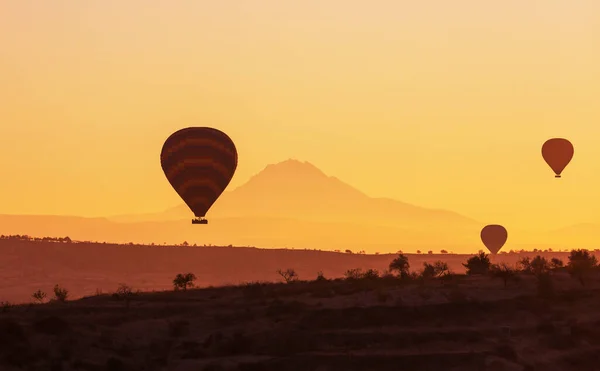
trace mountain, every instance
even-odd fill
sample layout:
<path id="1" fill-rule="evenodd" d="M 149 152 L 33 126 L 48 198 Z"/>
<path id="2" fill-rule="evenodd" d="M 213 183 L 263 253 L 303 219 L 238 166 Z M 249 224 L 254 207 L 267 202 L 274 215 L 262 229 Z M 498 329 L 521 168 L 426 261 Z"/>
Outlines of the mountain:
<path id="1" fill-rule="evenodd" d="M 206 216 L 210 219 L 217 218 L 289 218 L 315 222 L 352 223 L 407 228 L 415 228 L 426 231 L 432 228 L 453 229 L 471 229 L 475 226 L 479 226 L 478 222 L 450 211 L 429 209 L 386 198 L 372 198 L 335 177 L 326 175 L 312 164 L 291 159 L 280 163 L 269 165 L 243 185 L 231 191 L 225 192 L 217 201 Z M 141 215 L 112 216 L 111 220 L 123 222 L 176 220 L 185 218 L 189 219 L 192 215 L 186 205 L 183 204 L 160 213 Z"/>
<path id="2" fill-rule="evenodd" d="M 271 248 L 286 247 L 331 250 L 364 250 L 368 252 L 422 251 L 438 251 L 442 249 L 458 253 L 476 251 L 482 248 L 479 235 L 482 224 L 452 211 L 423 208 L 403 202 L 384 198 L 373 198 L 332 176 L 328 176 L 312 164 L 295 160 L 288 160 L 277 164 L 269 165 L 238 188 L 224 193 L 207 215 L 210 221 L 208 226 L 190 225 L 192 214 L 184 204 L 153 214 L 120 216 L 105 218 L 86 218 L 70 216 L 32 215 L 0 215 L 0 234 L 25 234 L 38 237 L 49 236 L 68 236 L 75 240 L 125 243 L 132 242 L 137 243 L 178 244 L 186 240 L 189 244 L 252 246 Z M 577 247 L 596 248 L 595 241 L 600 241 L 600 227 L 592 224 L 583 224 L 544 233 L 532 233 L 527 231 L 511 230 L 505 250 L 544 248 L 560 249 Z"/>

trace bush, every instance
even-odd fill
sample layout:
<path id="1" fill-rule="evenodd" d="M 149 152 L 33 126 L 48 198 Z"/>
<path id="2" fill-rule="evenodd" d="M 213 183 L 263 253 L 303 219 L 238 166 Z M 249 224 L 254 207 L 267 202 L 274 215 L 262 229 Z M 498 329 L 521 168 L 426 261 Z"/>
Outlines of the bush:
<path id="1" fill-rule="evenodd" d="M 328 281 L 328 279 L 324 277 L 324 275 L 322 271 L 320 271 L 317 273 L 317 277 L 315 281 L 320 282 L 324 282 Z"/>
<path id="2" fill-rule="evenodd" d="M 556 258 L 552 258 L 550 262 L 550 265 L 552 269 L 558 269 L 563 267 L 564 265 L 563 261 L 560 259 Z"/>
<path id="3" fill-rule="evenodd" d="M 467 264 L 463 263 L 463 265 L 467 270 L 466 275 L 483 275 L 488 273 L 491 267 L 491 263 L 489 259 L 489 255 L 484 253 L 485 252 L 481 252 L 477 255 L 473 256 L 467 260 Z"/>
<path id="4" fill-rule="evenodd" d="M 60 285 L 56 284 L 53 289 L 54 295 L 56 296 L 53 298 L 57 301 L 62 302 L 66 302 L 66 301 L 68 297 L 68 290 L 59 286 Z"/>
<path id="5" fill-rule="evenodd" d="M 196 280 L 196 276 L 192 273 L 187 273 L 183 274 L 177 274 L 173 281 L 174 288 L 175 292 L 181 289 L 184 291 L 194 286 L 194 281 Z"/>
<path id="6" fill-rule="evenodd" d="M 591 254 L 588 250 L 572 250 L 568 258 L 569 260 L 567 267 L 568 271 L 573 277 L 579 280 L 582 286 L 586 286 L 585 285 L 587 278 L 593 269 L 597 267 L 597 260 L 595 256 Z"/>
<path id="7" fill-rule="evenodd" d="M 290 283 L 295 281 L 298 280 L 298 275 L 295 271 L 294 269 L 289 268 L 284 271 L 280 269 L 276 271 L 285 281 L 286 283 Z"/>
<path id="8" fill-rule="evenodd" d="M 447 263 L 440 261 L 436 261 L 433 265 L 426 262 L 423 263 L 423 269 L 421 273 L 421 277 L 425 279 L 436 278 L 440 277 L 444 275 L 449 274 L 449 269 Z"/>
<path id="9" fill-rule="evenodd" d="M 348 270 L 344 273 L 345 279 L 350 280 L 359 280 L 363 275 L 362 269 L 360 268 L 353 268 L 355 269 L 350 269 Z"/>
<path id="10" fill-rule="evenodd" d="M 408 259 L 405 255 L 401 254 L 399 254 L 397 258 L 396 258 L 390 262 L 389 267 L 389 271 L 393 273 L 394 272 L 395 272 L 402 278 L 407 278 L 409 275 L 409 269 L 410 265 Z"/>
<path id="11" fill-rule="evenodd" d="M 538 255 L 532 259 L 530 263 L 530 267 L 531 273 L 533 273 L 535 276 L 539 276 L 545 274 L 550 271 L 551 267 L 549 262 L 543 257 L 539 255 Z"/>
<path id="12" fill-rule="evenodd" d="M 39 303 L 43 303 L 47 296 L 47 294 L 41 290 L 38 289 L 37 291 L 32 294 L 32 298 L 37 302 Z"/>
<path id="13" fill-rule="evenodd" d="M 369 269 L 363 273 L 361 277 L 363 279 L 370 280 L 374 280 L 380 278 L 379 273 L 376 269 Z"/>
<path id="14" fill-rule="evenodd" d="M 137 294 L 133 292 L 133 291 L 131 287 L 127 285 L 122 283 L 123 284 L 120 284 L 116 291 L 113 295 L 113 298 L 125 301 L 125 304 L 127 308 L 129 308 L 130 300 Z"/>

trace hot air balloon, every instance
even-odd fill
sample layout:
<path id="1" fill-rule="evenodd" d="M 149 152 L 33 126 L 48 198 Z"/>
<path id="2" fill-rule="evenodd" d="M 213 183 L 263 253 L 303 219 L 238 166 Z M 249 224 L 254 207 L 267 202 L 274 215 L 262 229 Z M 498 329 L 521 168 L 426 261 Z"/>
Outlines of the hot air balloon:
<path id="1" fill-rule="evenodd" d="M 552 138 L 545 142 L 542 147 L 542 155 L 547 164 L 551 167 L 555 174 L 555 178 L 561 178 L 561 173 L 570 162 L 573 157 L 574 151 L 574 147 L 569 140 L 562 138 Z"/>
<path id="2" fill-rule="evenodd" d="M 492 224 L 484 227 L 481 231 L 481 239 L 484 244 L 492 254 L 497 254 L 499 250 L 503 247 L 507 240 L 507 231 L 504 227 L 500 225 Z"/>
<path id="3" fill-rule="evenodd" d="M 180 130 L 170 135 L 163 145 L 160 157 L 162 168 L 168 181 L 194 214 L 196 218 L 192 220 L 192 224 L 207 224 L 206 214 L 231 181 L 237 167 L 238 156 L 235 145 L 228 135 L 218 130 L 208 127 L 188 127 Z"/>

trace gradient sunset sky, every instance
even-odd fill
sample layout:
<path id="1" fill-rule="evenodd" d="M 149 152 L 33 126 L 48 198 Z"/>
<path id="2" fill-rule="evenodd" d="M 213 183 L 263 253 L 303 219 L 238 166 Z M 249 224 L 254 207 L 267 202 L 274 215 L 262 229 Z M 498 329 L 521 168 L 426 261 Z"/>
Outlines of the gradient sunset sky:
<path id="1" fill-rule="evenodd" d="M 97 216 L 158 211 L 182 203 L 162 174 L 158 155 L 165 139 L 175 130 L 189 126 L 214 126 L 228 133 L 238 146 L 239 167 L 229 189 L 241 184 L 268 164 L 293 158 L 307 161 L 374 197 L 388 197 L 427 207 L 450 209 L 486 223 L 499 223 L 511 228 L 549 228 L 584 222 L 600 222 L 600 0 L 475 0 L 381 1 L 319 0 L 179 0 L 89 0 L 0 0 L 0 198 L 0 213 Z M 540 156 L 541 144 L 550 137 L 566 137 L 575 144 L 575 157 L 558 180 Z"/>

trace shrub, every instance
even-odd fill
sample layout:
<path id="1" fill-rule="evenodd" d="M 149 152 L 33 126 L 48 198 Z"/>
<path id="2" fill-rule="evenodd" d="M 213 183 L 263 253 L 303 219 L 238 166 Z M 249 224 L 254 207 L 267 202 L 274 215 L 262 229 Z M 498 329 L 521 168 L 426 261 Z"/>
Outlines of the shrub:
<path id="1" fill-rule="evenodd" d="M 290 283 L 295 281 L 298 280 L 298 275 L 295 271 L 294 269 L 289 268 L 284 271 L 280 269 L 276 271 L 285 281 L 286 283 Z"/>
<path id="2" fill-rule="evenodd" d="M 37 291 L 32 294 L 32 298 L 37 302 L 39 303 L 43 303 L 47 296 L 47 294 L 41 290 L 39 288 Z"/>
<path id="3" fill-rule="evenodd" d="M 463 263 L 463 266 L 467 269 L 466 274 L 471 275 L 483 275 L 488 273 L 491 267 L 491 263 L 489 259 L 489 255 L 484 253 L 485 252 L 481 252 L 477 255 L 473 256 L 467 260 L 467 263 Z"/>
<path id="4" fill-rule="evenodd" d="M 558 269 L 563 267 L 564 265 L 563 261 L 560 259 L 556 258 L 552 258 L 550 262 L 550 265 L 552 269 Z"/>
<path id="5" fill-rule="evenodd" d="M 56 284 L 53 289 L 54 295 L 54 299 L 57 301 L 62 302 L 66 302 L 66 301 L 68 297 L 68 290 L 59 286 L 60 285 Z"/>
<path id="6" fill-rule="evenodd" d="M 543 257 L 539 255 L 531 259 L 530 266 L 531 271 L 535 276 L 539 276 L 545 274 L 550 271 L 551 267 L 549 262 Z"/>
<path id="7" fill-rule="evenodd" d="M 355 269 L 350 269 L 348 270 L 344 273 L 345 279 L 350 280 L 356 280 L 360 279 L 363 275 L 362 269 L 360 268 L 353 268 Z"/>
<path id="8" fill-rule="evenodd" d="M 408 259 L 405 255 L 401 254 L 399 254 L 397 258 L 396 258 L 390 262 L 389 267 L 389 271 L 391 272 L 395 272 L 402 278 L 407 278 L 409 274 L 409 269 L 410 265 Z"/>
<path id="9" fill-rule="evenodd" d="M 360 278 L 368 280 L 374 280 L 379 278 L 379 272 L 375 269 L 368 269 L 368 270 L 364 272 Z"/>
<path id="10" fill-rule="evenodd" d="M 322 271 L 319 271 L 317 274 L 317 276 L 316 281 L 319 282 L 323 282 L 328 281 L 328 279 L 324 277 L 324 275 Z"/>
<path id="11" fill-rule="evenodd" d="M 595 256 L 591 254 L 588 250 L 572 250 L 568 258 L 569 260 L 567 267 L 568 271 L 574 278 L 578 279 L 582 286 L 586 286 L 585 285 L 587 278 L 593 269 L 597 267 L 597 260 Z"/>
<path id="12" fill-rule="evenodd" d="M 193 287 L 194 285 L 194 281 L 196 280 L 196 276 L 192 273 L 187 273 L 183 274 L 179 273 L 181 274 L 177 274 L 173 281 L 174 289 L 176 291 L 180 290 L 186 291 L 188 287 L 189 288 Z"/>

